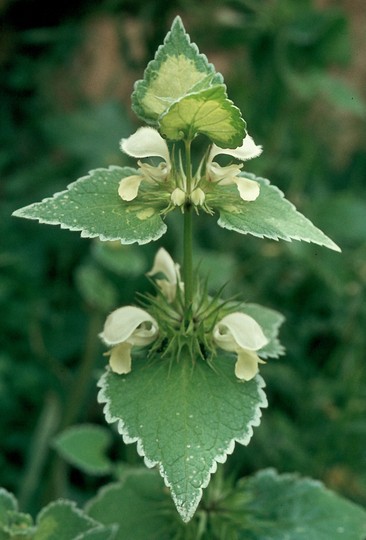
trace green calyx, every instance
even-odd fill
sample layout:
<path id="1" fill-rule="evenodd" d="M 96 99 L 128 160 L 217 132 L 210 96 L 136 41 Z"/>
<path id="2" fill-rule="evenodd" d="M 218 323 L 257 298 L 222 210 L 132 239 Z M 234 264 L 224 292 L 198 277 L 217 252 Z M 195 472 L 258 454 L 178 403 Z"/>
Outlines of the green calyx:
<path id="1" fill-rule="evenodd" d="M 208 296 L 206 284 L 196 280 L 194 287 L 193 296 L 194 300 L 189 307 L 189 314 L 186 310 L 184 296 L 184 287 L 177 287 L 176 294 L 173 302 L 169 302 L 167 298 L 157 286 L 157 296 L 147 295 L 142 297 L 143 306 L 154 318 L 157 322 L 159 327 L 159 334 L 157 339 L 152 345 L 148 354 L 152 357 L 157 356 L 161 359 L 167 358 L 174 359 L 181 358 L 183 351 L 188 354 L 193 364 L 199 359 L 210 363 L 216 354 L 216 347 L 213 341 L 213 329 L 218 320 L 233 310 L 233 302 L 227 302 L 220 299 L 219 294 L 214 297 Z"/>

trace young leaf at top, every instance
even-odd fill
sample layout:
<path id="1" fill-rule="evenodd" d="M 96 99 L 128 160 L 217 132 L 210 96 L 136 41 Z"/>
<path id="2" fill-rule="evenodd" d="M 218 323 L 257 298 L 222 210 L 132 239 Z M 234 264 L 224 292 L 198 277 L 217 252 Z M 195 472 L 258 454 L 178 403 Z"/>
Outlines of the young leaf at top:
<path id="1" fill-rule="evenodd" d="M 81 236 L 88 238 L 98 237 L 102 240 L 118 240 L 123 244 L 139 243 L 144 244 L 159 238 L 165 233 L 167 228 L 159 214 L 160 208 L 155 204 L 141 204 L 138 199 L 127 203 L 118 196 L 118 186 L 122 179 L 136 173 L 135 169 L 112 166 L 107 169 L 97 169 L 69 185 L 66 191 L 54 194 L 54 196 L 15 211 L 14 216 L 37 220 L 41 223 L 58 225 L 62 228 L 81 232 Z"/>
<path id="2" fill-rule="evenodd" d="M 285 199 L 283 193 L 276 187 L 270 184 L 269 180 L 257 177 L 249 173 L 241 173 L 242 177 L 257 181 L 260 185 L 260 193 L 257 199 L 248 203 L 240 199 L 237 195 L 236 188 L 231 186 L 220 186 L 220 198 L 216 194 L 210 201 L 213 207 L 219 208 L 220 214 L 218 223 L 221 227 L 244 234 L 251 234 L 261 238 L 265 237 L 276 240 L 281 239 L 289 241 L 294 240 L 300 240 L 324 246 L 336 251 L 340 251 L 339 247 L 309 220 L 299 212 L 296 209 L 292 203 Z"/>
<path id="3" fill-rule="evenodd" d="M 241 145 L 246 132 L 245 129 L 246 125 L 241 116 L 240 110 L 227 98 L 225 85 L 221 84 L 189 95 L 175 102 L 159 119 L 160 130 L 163 135 L 172 140 L 179 140 L 183 138 L 192 139 L 197 134 L 201 133 L 208 137 L 217 145 L 224 148 L 235 148 Z"/>
<path id="4" fill-rule="evenodd" d="M 104 412 L 108 423 L 118 422 L 118 429 L 126 443 L 137 442 L 137 451 L 144 457 L 146 465 L 150 467 L 157 465 L 171 493 L 178 511 L 184 521 L 190 521 L 202 496 L 202 489 L 208 485 L 211 474 L 216 471 L 217 465 L 226 461 L 227 454 L 233 453 L 235 442 L 247 445 L 251 438 L 254 426 L 260 425 L 261 408 L 268 405 L 263 389 L 264 383 L 259 375 L 247 383 L 239 383 L 234 374 L 235 357 L 224 353 L 213 360 L 213 368 L 199 358 L 193 365 L 190 357 L 183 352 L 179 360 L 166 358 L 162 361 L 158 358 L 134 358 L 132 371 L 127 375 L 118 375 L 109 370 L 103 375 L 98 384 L 101 389 L 98 398 L 101 403 L 105 403 Z"/>
<path id="5" fill-rule="evenodd" d="M 221 74 L 215 72 L 214 66 L 208 62 L 206 56 L 199 53 L 197 46 L 191 43 L 189 35 L 186 33 L 180 17 L 176 17 L 165 39 L 164 44 L 159 47 L 154 58 L 148 65 L 144 74 L 144 79 L 136 82 L 134 91 L 132 95 L 132 107 L 136 114 L 145 122 L 157 125 L 159 117 L 176 101 L 193 92 L 198 92 L 224 82 Z"/>

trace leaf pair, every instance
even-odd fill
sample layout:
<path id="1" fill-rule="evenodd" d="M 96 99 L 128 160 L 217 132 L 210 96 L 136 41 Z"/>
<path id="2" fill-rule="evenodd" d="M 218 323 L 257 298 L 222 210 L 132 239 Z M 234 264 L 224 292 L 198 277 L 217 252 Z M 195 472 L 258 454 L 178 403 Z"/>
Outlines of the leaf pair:
<path id="1" fill-rule="evenodd" d="M 80 231 L 82 237 L 90 238 L 98 237 L 102 240 L 119 240 L 123 244 L 139 243 L 144 244 L 158 239 L 166 232 L 167 227 L 159 213 L 161 209 L 153 203 L 142 205 L 139 199 L 128 202 L 122 201 L 118 194 L 118 186 L 121 179 L 130 175 L 133 169 L 112 166 L 108 169 L 97 169 L 70 185 L 68 189 L 42 201 L 15 211 L 14 216 L 37 220 L 41 223 L 59 225 L 63 228 Z M 245 176 L 260 183 L 261 189 L 259 197 L 254 201 L 247 203 L 238 196 L 234 197 L 236 203 L 227 205 L 223 196 L 220 208 L 220 217 L 218 223 L 221 227 L 241 233 L 278 240 L 301 240 L 325 246 L 339 252 L 338 246 L 299 212 L 295 208 L 283 195 L 281 191 L 266 180 L 246 173 Z M 232 195 L 236 188 L 224 187 L 226 191 Z"/>
<path id="2" fill-rule="evenodd" d="M 177 16 L 163 44 L 145 70 L 144 79 L 137 82 L 132 97 L 132 106 L 137 115 L 144 121 L 153 125 L 170 140 L 192 139 L 199 133 L 206 135 L 211 141 L 224 148 L 234 148 L 240 146 L 246 133 L 246 125 L 238 108 L 227 98 L 226 89 L 221 74 L 215 72 L 214 66 L 208 63 L 207 58 L 198 52 L 197 46 L 191 43 L 180 18 Z"/>

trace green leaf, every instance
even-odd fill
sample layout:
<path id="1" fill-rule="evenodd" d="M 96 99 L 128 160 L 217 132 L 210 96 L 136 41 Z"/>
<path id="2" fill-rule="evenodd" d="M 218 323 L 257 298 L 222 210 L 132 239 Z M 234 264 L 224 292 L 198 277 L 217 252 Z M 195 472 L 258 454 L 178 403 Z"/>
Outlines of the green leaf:
<path id="1" fill-rule="evenodd" d="M 249 173 L 244 173 L 240 175 L 260 183 L 260 195 L 255 201 L 247 202 L 241 200 L 238 193 L 235 202 L 230 204 L 225 204 L 225 190 L 229 195 L 232 202 L 236 187 L 231 187 L 226 188 L 217 186 L 221 193 L 221 197 L 216 197 L 211 204 L 220 209 L 220 216 L 218 223 L 221 227 L 244 234 L 251 234 L 261 238 L 265 237 L 276 240 L 281 239 L 288 241 L 295 240 L 301 240 L 324 246 L 336 251 L 340 251 L 339 247 L 319 229 L 312 224 L 307 218 L 297 211 L 293 204 L 286 200 L 282 192 L 276 187 L 271 185 L 267 179 L 259 178 Z"/>
<path id="2" fill-rule="evenodd" d="M 137 276 L 144 273 L 146 270 L 146 260 L 144 255 L 138 247 L 134 245 L 123 245 L 119 242 L 102 242 L 96 241 L 92 248 L 92 253 L 97 262 L 101 264 L 105 268 L 121 276 Z"/>
<path id="3" fill-rule="evenodd" d="M 100 523 L 107 524 L 118 523 L 119 529 L 115 540 L 125 540 L 130 537 L 133 530 L 133 540 L 171 540 L 179 525 L 172 501 L 167 494 L 162 481 L 158 474 L 154 471 L 139 468 L 127 472 L 120 482 L 107 485 L 100 490 L 96 497 L 87 504 L 86 510 L 89 515 Z"/>
<path id="4" fill-rule="evenodd" d="M 294 474 L 285 474 L 279 475 L 273 470 L 264 470 L 252 477 L 241 481 L 238 485 L 238 491 L 243 491 L 251 497 L 251 501 L 246 505 L 245 515 L 250 517 L 251 526 L 240 532 L 237 538 L 248 540 L 283 540 L 287 538 L 293 540 L 364 540 L 366 536 L 366 513 L 364 509 L 326 489 L 320 482 L 305 478 L 300 478 Z"/>
<path id="5" fill-rule="evenodd" d="M 52 197 L 20 209 L 14 212 L 14 216 L 37 220 L 41 223 L 59 225 L 63 228 L 76 231 L 81 231 L 81 236 L 89 238 L 98 237 L 102 240 L 117 240 L 125 244 L 135 243 L 144 244 L 159 238 L 166 232 L 167 227 L 160 218 L 159 209 L 148 204 L 142 204 L 139 199 L 129 202 L 123 201 L 118 194 L 118 187 L 120 180 L 136 173 L 136 169 L 112 166 L 107 169 L 97 169 L 68 186 L 67 190 L 56 194 Z"/>
<path id="6" fill-rule="evenodd" d="M 0 488 L 0 524 L 6 523 L 6 516 L 9 511 L 18 511 L 18 505 L 14 495 L 3 488 Z"/>
<path id="7" fill-rule="evenodd" d="M 154 59 L 148 65 L 144 74 L 144 79 L 136 82 L 134 91 L 132 95 L 132 108 L 141 119 L 148 123 L 156 124 L 160 116 L 177 100 L 190 93 L 209 88 L 213 85 L 222 83 L 223 79 L 221 75 L 215 72 L 214 66 L 208 63 L 206 56 L 199 53 L 197 46 L 191 43 L 189 36 L 186 32 L 180 17 L 176 17 L 171 28 L 166 37 L 163 44 L 158 49 Z"/>
<path id="8" fill-rule="evenodd" d="M 106 451 L 111 442 L 111 435 L 109 431 L 101 426 L 84 424 L 85 425 L 74 426 L 64 431 L 55 439 L 54 444 L 55 448 L 66 461 L 87 473 L 98 475 L 104 475 L 111 472 L 112 464 L 106 455 Z"/>
<path id="9" fill-rule="evenodd" d="M 211 139 L 217 145 L 224 148 L 235 148 L 241 145 L 246 133 L 245 129 L 246 125 L 241 116 L 240 110 L 227 98 L 225 85 L 221 84 L 197 93 L 193 93 L 175 102 L 160 118 L 159 123 L 161 133 L 171 140 L 179 140 L 183 138 L 192 139 L 195 135 L 200 133 L 205 135 Z"/>
<path id="10" fill-rule="evenodd" d="M 11 493 L 0 487 L 0 540 L 8 540 L 22 538 L 25 540 L 28 538 L 33 538 L 34 527 L 32 517 L 28 514 L 22 513 L 18 511 L 18 504 L 16 499 Z"/>
<path id="11" fill-rule="evenodd" d="M 242 311 L 255 319 L 261 327 L 265 335 L 269 341 L 266 346 L 259 351 L 258 352 L 261 358 L 277 358 L 281 355 L 283 355 L 285 351 L 278 338 L 279 329 L 285 319 L 283 315 L 276 311 L 260 305 L 247 303 L 249 304 L 244 304 L 240 307 L 240 311 Z"/>
<path id="12" fill-rule="evenodd" d="M 180 359 L 153 358 L 148 361 L 141 357 L 133 359 L 132 372 L 125 376 L 119 375 L 107 370 L 98 383 L 101 388 L 98 398 L 101 403 L 105 403 L 104 412 L 108 423 L 118 422 L 118 429 L 126 443 L 137 442 L 137 451 L 143 456 L 148 467 L 159 465 L 159 470 L 171 492 L 174 501 L 183 521 L 190 521 L 202 496 L 202 489 L 208 485 L 211 474 L 216 471 L 217 465 L 226 461 L 227 454 L 233 453 L 235 442 L 247 445 L 251 438 L 254 426 L 260 425 L 261 407 L 268 406 L 263 389 L 264 383 L 260 376 L 246 383 L 239 382 L 234 375 L 234 355 L 216 356 L 212 368 L 200 358 L 193 366 L 191 358 L 182 352 Z"/>
<path id="13" fill-rule="evenodd" d="M 103 312 L 108 312 L 117 304 L 118 293 L 117 289 L 105 275 L 102 271 L 88 263 L 77 268 L 75 275 L 76 284 L 81 295 L 83 297 L 87 304 Z"/>
<path id="14" fill-rule="evenodd" d="M 103 538 L 110 540 L 114 537 L 114 531 L 109 527 L 102 526 L 84 513 L 72 502 L 64 500 L 60 500 L 51 503 L 40 512 L 37 519 L 38 526 L 33 540 L 80 540 L 87 539 L 100 540 Z M 99 536 L 87 536 L 90 532 L 99 533 Z M 100 536 L 103 532 L 104 536 Z"/>

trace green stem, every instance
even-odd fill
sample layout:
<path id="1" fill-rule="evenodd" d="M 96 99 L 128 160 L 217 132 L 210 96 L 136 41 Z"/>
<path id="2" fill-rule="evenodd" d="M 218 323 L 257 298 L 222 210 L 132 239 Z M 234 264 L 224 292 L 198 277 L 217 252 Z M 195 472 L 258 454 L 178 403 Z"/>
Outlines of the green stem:
<path id="1" fill-rule="evenodd" d="M 191 309 L 193 297 L 193 268 L 192 245 L 192 211 L 191 207 L 186 206 L 184 214 L 184 254 L 183 273 L 185 305 L 185 314 L 186 318 L 190 316 Z"/>
<path id="2" fill-rule="evenodd" d="M 183 249 L 183 279 L 185 286 L 184 292 L 185 306 L 185 316 L 187 323 L 190 318 L 193 296 L 193 276 L 192 233 L 192 207 L 190 202 L 186 202 L 184 210 L 184 236 L 183 240 L 184 244 Z M 191 140 L 187 140 L 185 143 L 186 171 L 186 192 L 190 195 L 192 184 L 191 146 Z"/>

